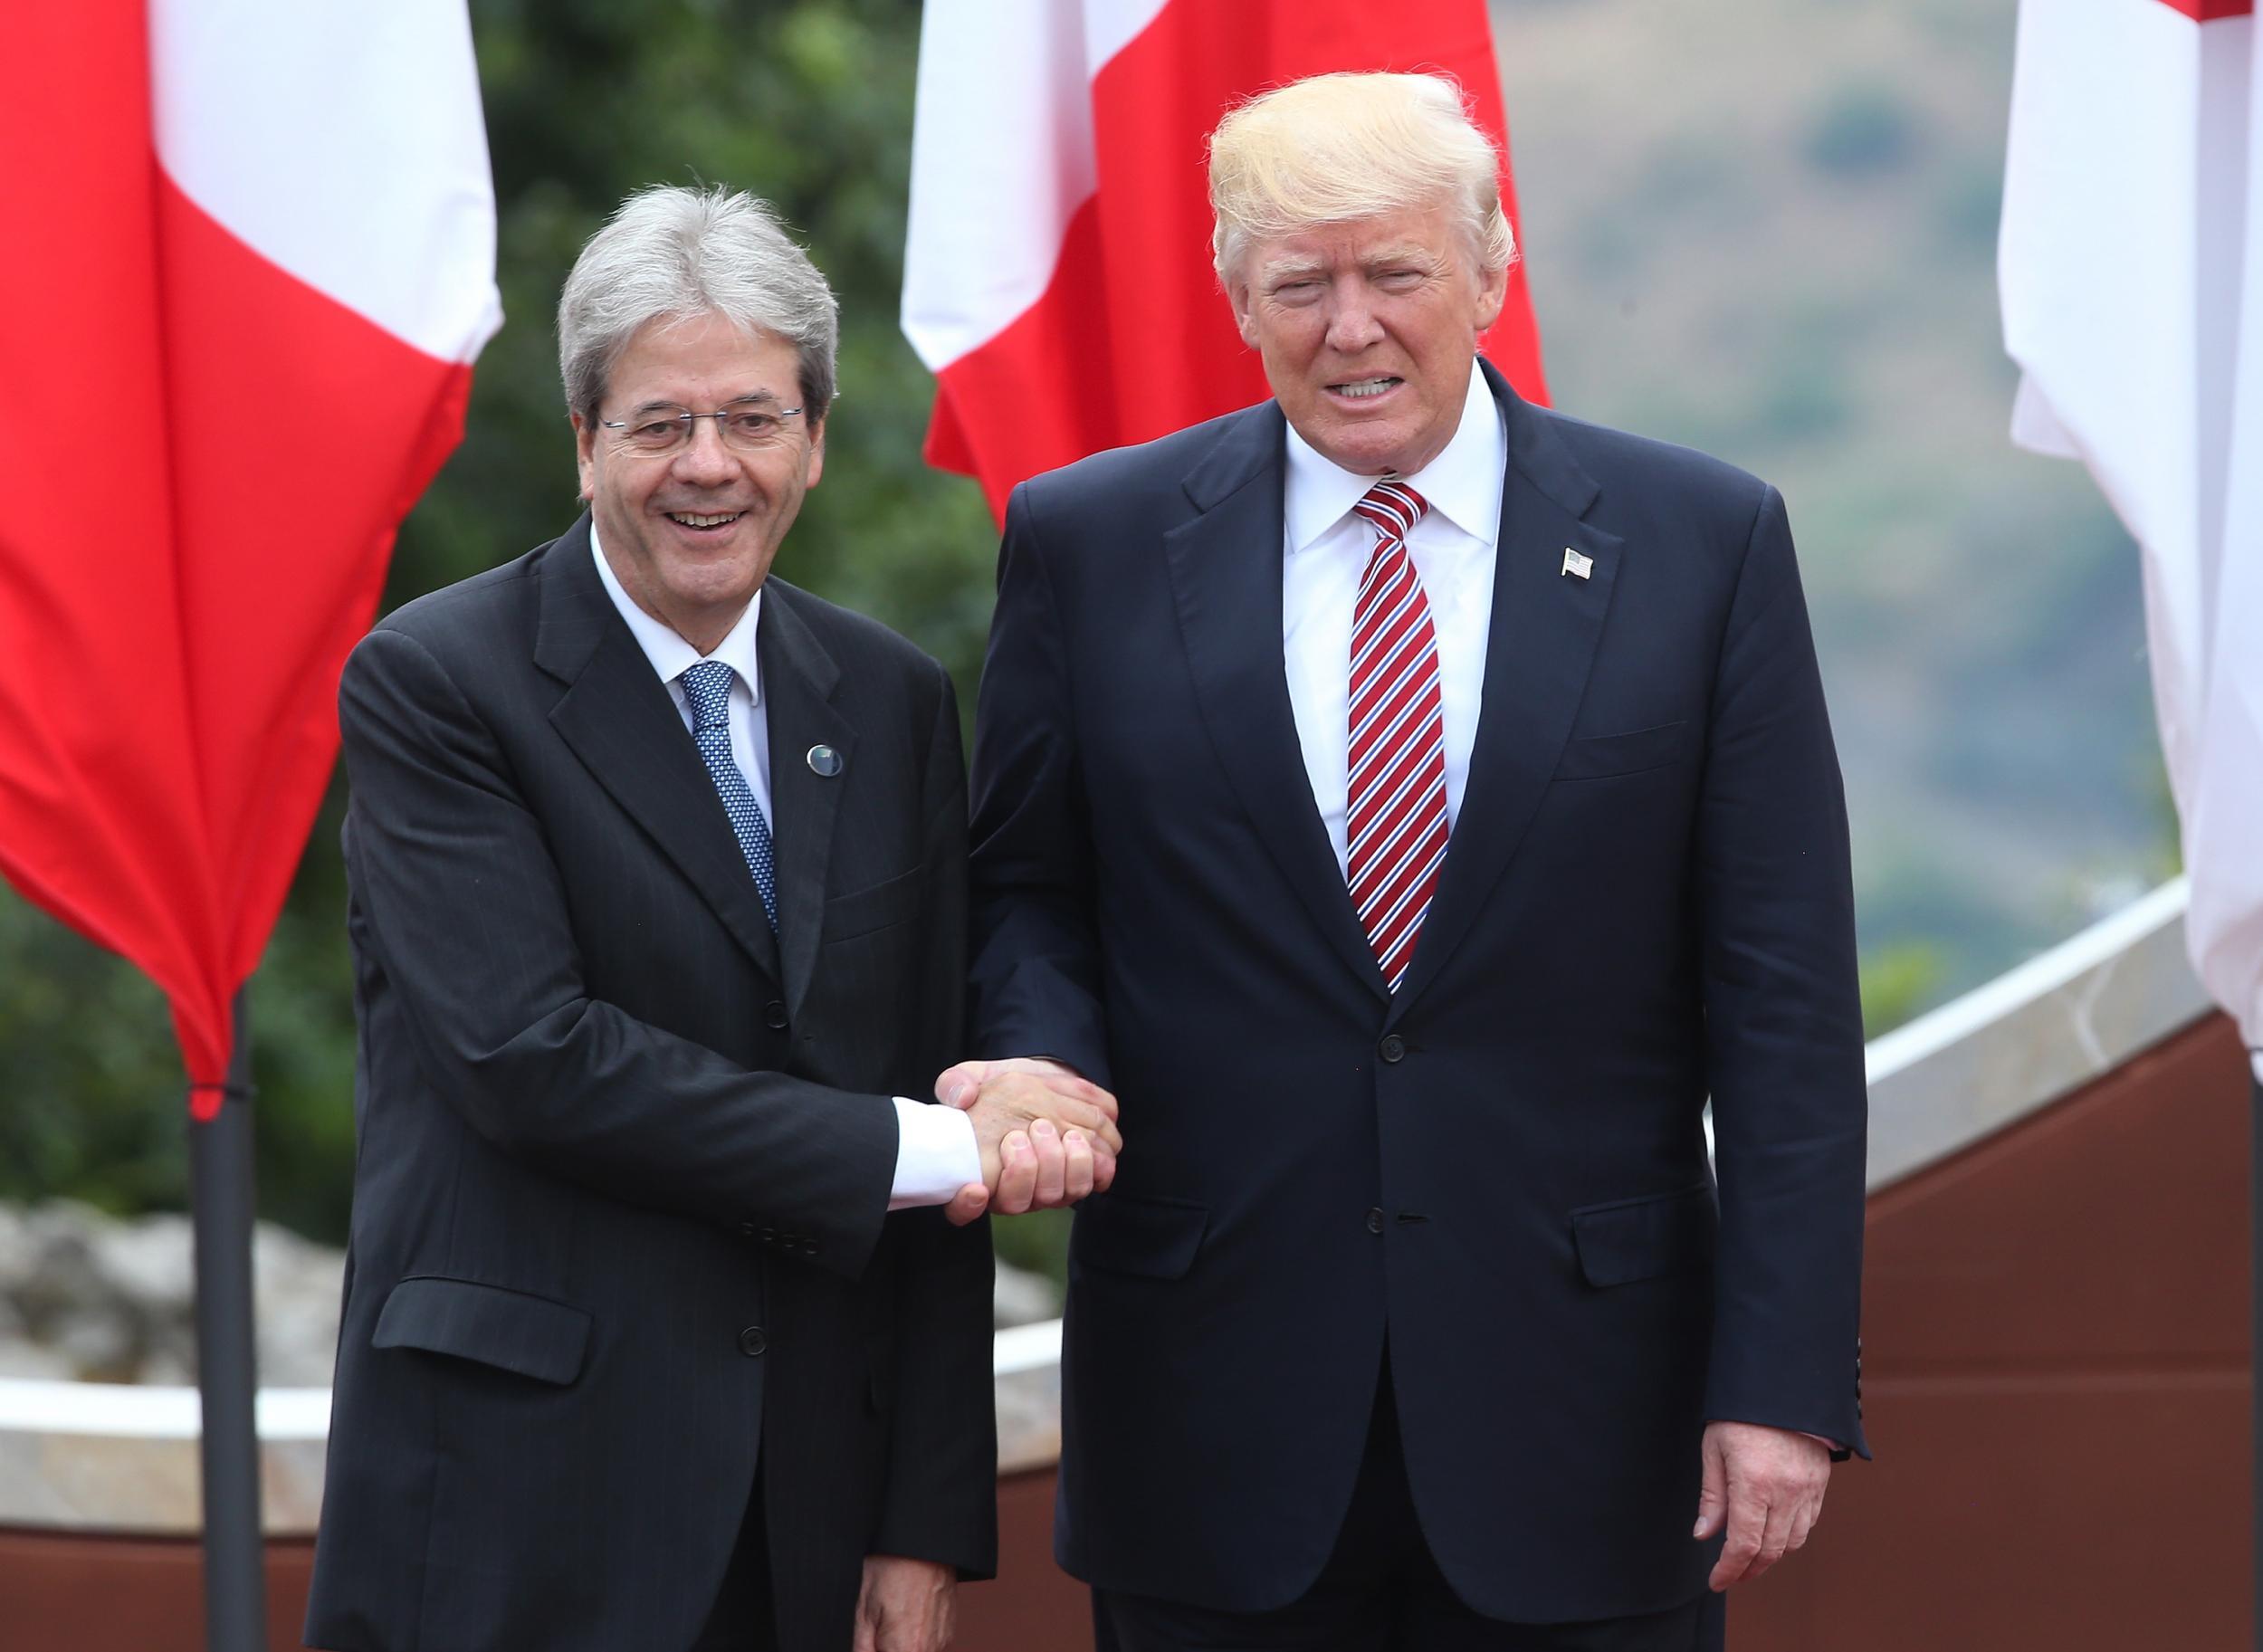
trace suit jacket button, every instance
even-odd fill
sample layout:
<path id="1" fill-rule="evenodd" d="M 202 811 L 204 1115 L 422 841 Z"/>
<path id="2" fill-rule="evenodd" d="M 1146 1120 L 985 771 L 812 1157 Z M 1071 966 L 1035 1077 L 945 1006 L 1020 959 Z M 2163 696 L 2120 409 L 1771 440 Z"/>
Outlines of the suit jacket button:
<path id="1" fill-rule="evenodd" d="M 738 1230 L 742 1237 L 750 1239 L 759 1238 L 761 1231 L 754 1222 L 748 1221 L 739 1224 Z"/>
<path id="2" fill-rule="evenodd" d="M 747 1326 L 738 1335 L 738 1345 L 740 1352 L 749 1358 L 760 1357 L 767 1351 L 767 1340 L 763 1329 L 759 1326 Z"/>
<path id="3" fill-rule="evenodd" d="M 1384 1231 L 1385 1222 L 1385 1213 L 1380 1208 L 1372 1208 L 1367 1213 L 1366 1223 L 1368 1230 L 1372 1234 L 1380 1235 Z"/>
<path id="4" fill-rule="evenodd" d="M 801 1243 L 801 1254 L 806 1257 L 815 1258 L 819 1253 L 819 1243 L 815 1237 L 806 1239 Z"/>
<path id="5" fill-rule="evenodd" d="M 774 1030 L 785 1030 L 789 1023 L 786 1007 L 782 1001 L 773 1000 L 765 1005 L 763 1012 L 765 1025 Z"/>
<path id="6" fill-rule="evenodd" d="M 1378 1052 L 1382 1061 L 1388 1064 L 1395 1064 L 1402 1060 L 1406 1051 L 1405 1042 L 1401 1036 L 1396 1034 L 1385 1036 L 1378 1046 Z"/>

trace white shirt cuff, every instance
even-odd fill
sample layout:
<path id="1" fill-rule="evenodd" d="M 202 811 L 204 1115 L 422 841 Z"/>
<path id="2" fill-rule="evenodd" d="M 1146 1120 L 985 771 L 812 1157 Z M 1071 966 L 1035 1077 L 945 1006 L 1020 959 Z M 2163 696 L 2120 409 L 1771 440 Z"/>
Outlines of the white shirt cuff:
<path id="1" fill-rule="evenodd" d="M 893 1210 L 948 1204 L 962 1187 L 982 1180 L 981 1160 L 970 1119 L 958 1108 L 894 1097 L 899 1122 L 899 1145 L 889 1208 Z"/>

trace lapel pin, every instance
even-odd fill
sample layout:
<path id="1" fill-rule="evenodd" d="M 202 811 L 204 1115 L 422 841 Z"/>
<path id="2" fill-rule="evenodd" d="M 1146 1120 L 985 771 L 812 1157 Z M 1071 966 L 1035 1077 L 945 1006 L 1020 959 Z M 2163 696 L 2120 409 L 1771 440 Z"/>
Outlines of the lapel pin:
<path id="1" fill-rule="evenodd" d="M 1583 580 L 1590 578 L 1593 563 L 1592 559 L 1580 553 L 1571 547 L 1565 547 L 1561 569 L 1561 575 L 1579 578 Z"/>
<path id="2" fill-rule="evenodd" d="M 842 759 L 837 750 L 828 745 L 819 744 L 810 748 L 807 755 L 807 762 L 811 770 L 822 778 L 834 778 L 841 772 L 843 766 Z"/>

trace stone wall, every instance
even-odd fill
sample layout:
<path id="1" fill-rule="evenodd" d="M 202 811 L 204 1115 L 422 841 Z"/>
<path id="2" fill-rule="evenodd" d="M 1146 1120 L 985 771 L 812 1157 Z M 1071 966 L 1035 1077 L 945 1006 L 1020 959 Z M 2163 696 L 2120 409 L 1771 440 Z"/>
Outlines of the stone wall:
<path id="1" fill-rule="evenodd" d="M 77 1380 L 150 1384 L 192 1384 L 195 1380 L 194 1276 L 189 1218 L 168 1213 L 120 1221 L 80 1203 L 57 1200 L 25 1208 L 0 1203 L 0 1377 Z M 258 1304 L 258 1355 L 262 1384 L 272 1387 L 327 1387 L 331 1380 L 344 1254 L 265 1222 L 255 1232 L 253 1263 Z M 1050 1318 L 1059 1313 L 1058 1292 L 1048 1279 L 1000 1265 L 995 1320 L 1000 1328 Z"/>

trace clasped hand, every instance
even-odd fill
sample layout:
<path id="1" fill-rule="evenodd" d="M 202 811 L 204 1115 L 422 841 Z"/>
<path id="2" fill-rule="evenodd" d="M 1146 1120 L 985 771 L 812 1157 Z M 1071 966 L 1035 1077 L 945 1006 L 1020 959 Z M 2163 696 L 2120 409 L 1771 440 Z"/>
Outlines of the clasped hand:
<path id="1" fill-rule="evenodd" d="M 1113 1095 L 1055 1062 L 1037 1058 L 963 1062 L 941 1074 L 935 1087 L 938 1102 L 965 1110 L 974 1127 L 984 1181 L 963 1187 L 945 1209 L 950 1221 L 962 1226 L 984 1213 L 1012 1214 L 1070 1205 L 1110 1185 L 1122 1144 L 1116 1124 L 1118 1107 Z"/>

